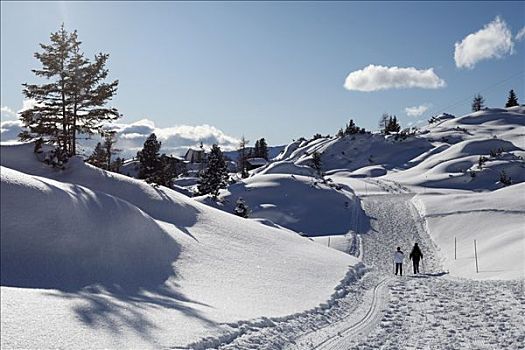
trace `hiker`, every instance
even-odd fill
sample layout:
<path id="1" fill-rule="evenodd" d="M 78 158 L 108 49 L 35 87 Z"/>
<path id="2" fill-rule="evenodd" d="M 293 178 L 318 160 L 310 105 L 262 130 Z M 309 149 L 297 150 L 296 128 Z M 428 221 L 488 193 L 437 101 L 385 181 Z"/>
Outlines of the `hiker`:
<path id="1" fill-rule="evenodd" d="M 409 257 L 413 262 L 413 264 L 414 274 L 419 273 L 419 262 L 423 257 L 423 255 L 418 245 L 418 243 L 415 243 L 415 244 L 409 256 Z"/>
<path id="2" fill-rule="evenodd" d="M 399 270 L 400 276 L 402 276 L 402 266 L 404 259 L 404 254 L 401 250 L 400 247 L 397 247 L 397 251 L 394 254 L 395 271 L 395 275 L 397 275 Z"/>

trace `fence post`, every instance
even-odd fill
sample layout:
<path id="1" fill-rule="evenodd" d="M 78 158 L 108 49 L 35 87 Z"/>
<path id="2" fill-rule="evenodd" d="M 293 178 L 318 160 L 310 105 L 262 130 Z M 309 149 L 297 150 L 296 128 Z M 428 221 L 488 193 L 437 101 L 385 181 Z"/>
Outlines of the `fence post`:
<path id="1" fill-rule="evenodd" d="M 474 246 L 475 254 L 476 268 L 476 272 L 479 273 L 478 264 L 477 251 L 476 240 L 474 240 Z"/>
<path id="2" fill-rule="evenodd" d="M 455 236 L 454 238 L 454 252 L 455 260 L 457 260 L 457 240 Z"/>
<path id="3" fill-rule="evenodd" d="M 330 238 L 331 238 L 329 235 L 328 240 L 328 247 L 330 247 Z"/>

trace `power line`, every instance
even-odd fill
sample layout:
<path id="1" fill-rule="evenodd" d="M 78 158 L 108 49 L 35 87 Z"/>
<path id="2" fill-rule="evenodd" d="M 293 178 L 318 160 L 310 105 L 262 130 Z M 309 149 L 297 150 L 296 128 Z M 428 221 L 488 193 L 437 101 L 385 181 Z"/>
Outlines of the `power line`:
<path id="1" fill-rule="evenodd" d="M 477 92 L 479 93 L 484 92 L 492 89 L 508 81 L 516 78 L 519 77 L 525 73 L 525 70 L 522 70 L 515 73 L 511 76 L 503 80 L 497 82 L 482 89 Z M 448 109 L 456 106 L 472 98 L 473 97 L 469 95 L 469 96 L 461 99 L 445 107 L 441 108 L 433 108 L 428 114 L 428 115 L 432 115 L 436 114 L 440 112 L 443 112 Z"/>

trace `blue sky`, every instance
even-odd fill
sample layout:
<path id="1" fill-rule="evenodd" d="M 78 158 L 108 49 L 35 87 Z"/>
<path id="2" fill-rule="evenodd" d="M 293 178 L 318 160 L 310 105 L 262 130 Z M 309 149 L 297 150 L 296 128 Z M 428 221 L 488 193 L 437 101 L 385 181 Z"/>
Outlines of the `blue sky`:
<path id="1" fill-rule="evenodd" d="M 68 30 L 77 29 L 86 54 L 109 53 L 110 77 L 120 80 L 118 94 L 112 102 L 124 115 L 123 124 L 147 118 L 160 128 L 176 126 L 208 124 L 235 138 L 245 135 L 250 141 L 264 136 L 271 144 L 283 144 L 301 136 L 309 137 L 315 133 L 333 134 L 351 118 L 366 129 L 377 129 L 377 123 L 383 111 L 397 115 L 404 126 L 443 111 L 462 115 L 469 111 L 471 96 L 480 91 L 489 106 L 502 107 L 510 88 L 515 89 L 520 102 L 524 103 L 525 40 L 517 40 L 516 35 L 525 26 L 525 2 L 519 2 L 228 2 L 1 2 L 1 95 L 2 119 L 15 118 L 7 110 L 16 111 L 22 107 L 21 83 L 36 81 L 30 69 L 39 67 L 32 55 L 64 21 Z M 389 75 L 391 67 L 412 68 L 416 75 L 432 67 L 434 76 L 445 83 L 433 88 L 393 88 L 367 92 L 343 88 L 348 73 L 362 70 L 369 65 L 384 66 Z M 512 49 L 499 54 L 500 58 L 479 59 L 470 67 L 458 67 L 455 57 L 455 44 L 495 21 L 498 16 L 512 35 Z M 420 116 L 408 116 L 404 108 L 422 106 L 429 110 Z M 476 42 L 470 42 L 468 54 L 476 56 Z"/>

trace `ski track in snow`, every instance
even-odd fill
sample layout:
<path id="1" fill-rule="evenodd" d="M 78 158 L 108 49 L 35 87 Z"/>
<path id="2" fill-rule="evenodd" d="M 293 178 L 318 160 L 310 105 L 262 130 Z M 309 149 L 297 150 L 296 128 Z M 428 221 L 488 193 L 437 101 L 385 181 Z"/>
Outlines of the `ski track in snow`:
<path id="1" fill-rule="evenodd" d="M 242 322 L 236 325 L 227 325 L 224 336 L 192 344 L 192 348 L 243 349 L 430 349 L 525 349 L 525 298 L 523 281 L 477 281 L 448 277 L 443 271 L 433 243 L 424 228 L 424 222 L 411 202 L 412 195 L 401 186 L 376 180 L 377 185 L 390 193 L 361 197 L 363 208 L 371 220 L 371 230 L 366 234 L 358 235 L 358 241 L 353 234 L 353 252 L 363 245 L 360 252 L 365 264 L 373 269 L 362 278 L 341 285 L 338 296 L 327 305 L 284 319 L 268 319 L 263 322 Z M 414 242 L 418 242 L 424 254 L 419 275 L 413 275 L 411 263 L 408 257 Z M 398 245 L 405 253 L 404 273 L 402 277 L 393 275 L 392 255 Z"/>
<path id="2" fill-rule="evenodd" d="M 423 228 L 423 223 L 410 201 L 412 195 L 407 194 L 369 196 L 363 199 L 365 210 L 372 219 L 372 233 L 363 236 L 364 244 L 364 262 L 376 268 L 376 273 L 384 275 L 390 281 L 386 296 L 377 298 L 380 305 L 374 308 L 378 311 L 376 317 L 371 317 L 361 335 L 354 332 L 336 334 L 331 341 L 313 347 L 324 349 L 523 349 L 525 338 L 525 301 L 523 281 L 476 281 L 448 278 L 441 270 L 432 242 Z M 422 274 L 413 276 L 408 258 L 411 247 L 416 240 L 424 252 L 423 264 L 420 268 Z M 404 277 L 393 276 L 392 253 L 397 246 L 401 246 L 405 253 Z"/>

